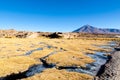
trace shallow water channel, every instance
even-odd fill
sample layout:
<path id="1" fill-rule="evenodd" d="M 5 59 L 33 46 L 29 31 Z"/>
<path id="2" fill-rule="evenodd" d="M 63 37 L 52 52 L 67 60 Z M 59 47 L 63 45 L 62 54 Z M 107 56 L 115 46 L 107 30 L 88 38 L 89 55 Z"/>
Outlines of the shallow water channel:
<path id="1" fill-rule="evenodd" d="M 108 59 L 107 56 L 103 55 L 106 54 L 101 52 L 97 52 L 94 54 L 87 54 L 87 55 L 95 60 L 96 61 L 90 64 L 86 64 L 86 67 L 80 68 L 71 69 L 67 69 L 65 70 L 71 71 L 84 73 L 89 74 L 94 76 L 98 74 L 97 73 L 102 65 L 105 64 Z"/>
<path id="2" fill-rule="evenodd" d="M 95 52 L 95 54 L 85 54 L 95 60 L 95 62 L 88 64 L 86 64 L 86 67 L 82 68 L 73 68 L 75 69 L 69 68 L 65 70 L 69 71 L 78 72 L 85 73 L 90 75 L 95 76 L 97 75 L 99 70 L 100 70 L 101 66 L 105 64 L 110 57 L 111 56 L 105 56 L 110 54 L 113 52 L 108 53 L 102 52 Z M 105 49 L 112 49 L 110 50 L 114 51 L 114 48 L 113 47 L 117 44 L 114 42 L 110 42 L 108 45 L 98 46 Z"/>

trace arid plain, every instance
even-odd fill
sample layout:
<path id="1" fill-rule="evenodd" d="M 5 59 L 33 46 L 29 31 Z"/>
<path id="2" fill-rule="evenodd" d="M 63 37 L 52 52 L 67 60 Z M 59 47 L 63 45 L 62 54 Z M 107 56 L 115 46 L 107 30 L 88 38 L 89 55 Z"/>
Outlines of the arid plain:
<path id="1" fill-rule="evenodd" d="M 105 52 L 110 52 L 111 50 L 112 49 L 108 49 L 99 47 L 99 46 L 106 45 L 113 40 L 115 40 L 113 38 L 109 38 L 103 39 L 105 38 L 89 39 L 86 38 L 82 39 L 62 39 L 64 38 L 58 39 L 40 38 L 0 38 L 0 77 L 3 78 L 9 76 L 9 78 L 14 78 L 10 80 L 13 80 L 19 73 L 26 75 L 26 76 L 22 76 L 14 79 L 33 80 L 91 80 L 95 77 L 94 76 L 84 73 L 79 72 L 69 71 L 64 68 L 69 67 L 83 68 L 87 66 L 85 65 L 88 64 L 95 62 L 93 61 L 96 61 L 89 56 L 86 55 L 89 54 L 93 54 L 96 52 L 94 51 Z M 43 65 L 43 67 L 39 67 L 42 69 L 40 71 L 31 73 L 31 71 L 29 71 L 30 67 L 34 67 L 36 65 Z M 29 75 L 27 76 L 27 74 L 31 74 Z M 24 72 L 28 71 L 27 72 L 27 73 Z"/>

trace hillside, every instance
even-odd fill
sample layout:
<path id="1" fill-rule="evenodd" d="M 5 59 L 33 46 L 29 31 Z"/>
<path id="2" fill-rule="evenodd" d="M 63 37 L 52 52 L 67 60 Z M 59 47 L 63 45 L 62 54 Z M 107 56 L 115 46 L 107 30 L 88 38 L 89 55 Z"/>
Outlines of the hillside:
<path id="1" fill-rule="evenodd" d="M 94 27 L 90 25 L 86 25 L 82 26 L 82 27 L 75 30 L 72 32 L 77 32 L 90 33 L 95 33 L 108 34 L 120 34 L 120 30 L 118 29 L 108 29 L 110 28 L 105 29 Z"/>

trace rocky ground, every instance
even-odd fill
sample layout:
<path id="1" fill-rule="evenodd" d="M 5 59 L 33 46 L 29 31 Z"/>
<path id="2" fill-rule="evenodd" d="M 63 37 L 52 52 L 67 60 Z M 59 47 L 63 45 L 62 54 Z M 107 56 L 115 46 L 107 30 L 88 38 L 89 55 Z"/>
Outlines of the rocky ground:
<path id="1" fill-rule="evenodd" d="M 37 32 L 23 31 L 17 31 L 13 29 L 8 29 L 10 30 L 0 30 L 0 38 L 36 38 L 40 37 L 55 38 L 70 38 L 68 39 L 73 38 L 99 38 L 97 37 L 102 38 L 115 38 L 117 35 L 119 38 L 120 34 L 119 35 L 117 34 L 100 34 L 94 33 L 96 34 L 90 33 L 79 33 L 73 32 L 75 33 L 71 32 L 65 32 L 67 33 L 61 32 Z"/>
<path id="2" fill-rule="evenodd" d="M 115 51 L 112 55 L 112 57 L 109 62 L 105 64 L 102 68 L 100 73 L 98 75 L 99 78 L 95 79 L 96 80 L 120 80 L 120 51 Z"/>

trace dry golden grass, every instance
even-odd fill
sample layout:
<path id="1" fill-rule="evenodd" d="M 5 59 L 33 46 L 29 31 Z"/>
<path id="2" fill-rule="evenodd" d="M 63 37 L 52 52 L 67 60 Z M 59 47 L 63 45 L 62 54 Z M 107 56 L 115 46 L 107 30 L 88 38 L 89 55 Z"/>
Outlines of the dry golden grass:
<path id="1" fill-rule="evenodd" d="M 47 58 L 46 59 L 48 63 L 56 63 L 58 67 L 59 66 L 85 66 L 85 64 L 93 62 L 94 60 L 87 56 L 86 55 L 85 53 L 94 53 L 94 51 L 105 50 L 100 48 L 99 48 L 93 45 L 100 45 L 107 44 L 107 43 L 110 39 L 90 39 L 91 40 L 85 39 L 53 39 L 39 38 L 33 39 L 35 38 L 30 39 L 32 38 L 25 39 L 13 38 L 8 39 L 6 38 L 0 38 L 0 77 L 8 75 L 12 73 L 16 73 L 25 71 L 26 70 L 31 66 L 35 64 L 41 64 L 41 63 L 38 59 L 45 56 L 54 51 L 58 51 L 61 48 L 67 51 L 59 52 L 58 53 L 52 55 Z M 49 69 L 45 71 L 39 75 L 43 76 L 43 78 L 38 79 L 39 77 L 40 76 L 33 78 L 31 76 L 31 80 L 44 80 L 44 76 L 49 75 L 48 74 L 48 73 L 56 71 L 54 72 L 56 73 L 52 73 L 48 76 L 49 80 L 85 80 L 89 80 L 90 76 L 83 74 L 71 72 L 68 72 L 64 70 Z M 44 48 L 44 49 L 40 51 L 36 51 L 31 54 L 28 56 L 22 55 L 31 50 L 32 50 L 46 46 L 46 44 L 51 45 L 57 47 L 55 50 L 55 48 L 47 49 L 49 48 Z M 43 42 L 43 44 L 40 44 L 40 42 Z"/>
<path id="2" fill-rule="evenodd" d="M 68 72 L 65 70 L 49 69 L 45 70 L 41 73 L 40 74 L 36 74 L 35 76 L 30 77 L 26 79 L 22 79 L 25 80 L 93 80 L 93 77 L 86 74 L 83 74 L 75 72 Z"/>
<path id="3" fill-rule="evenodd" d="M 49 54 L 55 50 L 56 49 L 44 49 L 41 51 L 36 51 L 31 54 L 30 55 L 31 58 L 35 58 L 36 59 L 41 58 Z"/>
<path id="4" fill-rule="evenodd" d="M 11 39 L 1 38 L 0 41 L 0 52 L 2 52 L 2 54 L 0 54 L 0 56 L 5 56 L 3 57 L 8 56 L 18 55 L 25 54 L 27 51 L 35 49 L 42 46 L 43 45 L 38 45 L 38 41 L 37 41 L 34 39 L 15 39 L 17 38 L 13 39 L 15 38 Z"/>
<path id="5" fill-rule="evenodd" d="M 100 45 L 107 44 L 108 41 L 104 40 L 103 41 L 99 40 L 89 40 L 75 39 L 70 40 L 66 39 L 59 39 L 61 40 L 57 39 L 56 39 L 49 41 L 49 43 L 47 42 L 45 42 L 51 45 L 59 47 L 57 48 L 62 48 L 69 51 L 76 51 L 86 53 L 94 53 L 94 49 L 96 52 L 98 50 L 99 52 L 100 48 L 93 46 L 96 45 Z"/>
<path id="6" fill-rule="evenodd" d="M 38 62 L 33 59 L 29 57 L 23 56 L 15 56 L 17 57 L 13 57 L 0 59 L 0 76 L 4 76 L 9 75 L 12 73 L 17 73 L 22 72 L 26 70 L 31 66 L 35 64 L 39 64 L 38 63 L 40 64 L 40 62 Z"/>
<path id="7" fill-rule="evenodd" d="M 85 64 L 92 63 L 94 60 L 91 58 L 81 53 L 74 52 L 70 51 L 72 52 L 68 51 L 63 51 L 65 52 L 59 52 L 56 54 L 52 55 L 47 58 L 46 59 L 47 62 L 50 63 L 56 64 L 58 66 L 73 66 L 82 67 L 80 66 L 85 67 Z"/>

